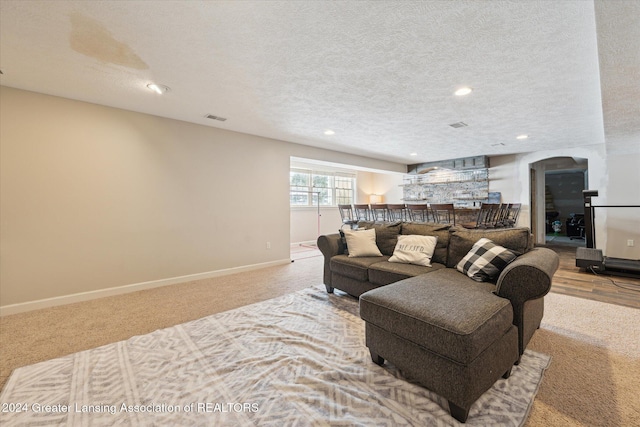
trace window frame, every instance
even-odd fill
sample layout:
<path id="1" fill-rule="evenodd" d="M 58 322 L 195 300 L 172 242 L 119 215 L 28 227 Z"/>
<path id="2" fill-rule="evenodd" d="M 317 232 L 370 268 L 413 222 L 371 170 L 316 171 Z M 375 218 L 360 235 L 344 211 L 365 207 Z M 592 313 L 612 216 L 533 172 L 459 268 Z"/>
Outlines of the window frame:
<path id="1" fill-rule="evenodd" d="M 356 183 L 356 173 L 341 172 L 290 167 L 290 207 L 302 208 L 307 207 L 336 207 L 340 204 L 353 204 L 355 199 Z M 309 185 L 293 185 L 292 180 L 294 174 L 307 175 L 305 180 Z M 327 177 L 328 187 L 320 187 L 313 184 L 317 182 L 316 177 Z M 306 196 L 298 196 L 299 200 L 306 200 L 306 203 L 292 203 L 294 195 L 297 190 L 300 194 L 307 193 Z M 326 203 L 321 203 L 323 198 Z"/>

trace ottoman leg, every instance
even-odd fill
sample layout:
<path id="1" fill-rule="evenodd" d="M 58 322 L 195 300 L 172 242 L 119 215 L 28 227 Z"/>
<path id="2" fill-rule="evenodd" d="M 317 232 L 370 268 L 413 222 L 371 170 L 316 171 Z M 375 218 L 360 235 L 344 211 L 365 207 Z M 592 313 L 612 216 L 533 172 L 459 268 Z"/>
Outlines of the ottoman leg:
<path id="1" fill-rule="evenodd" d="M 461 407 L 450 401 L 448 401 L 451 416 L 457 420 L 462 423 L 465 423 L 468 417 L 469 411 L 470 408 L 465 408 Z"/>
<path id="2" fill-rule="evenodd" d="M 384 358 L 383 358 L 375 353 L 370 349 L 370 351 L 371 357 L 373 362 L 378 365 L 381 366 L 384 364 Z"/>
<path id="3" fill-rule="evenodd" d="M 503 374 L 502 378 L 504 379 L 508 379 L 510 377 L 512 369 L 512 367 L 511 367 Z"/>
<path id="4" fill-rule="evenodd" d="M 325 284 L 326 289 L 327 293 L 334 293 L 334 288 L 330 286 Z"/>

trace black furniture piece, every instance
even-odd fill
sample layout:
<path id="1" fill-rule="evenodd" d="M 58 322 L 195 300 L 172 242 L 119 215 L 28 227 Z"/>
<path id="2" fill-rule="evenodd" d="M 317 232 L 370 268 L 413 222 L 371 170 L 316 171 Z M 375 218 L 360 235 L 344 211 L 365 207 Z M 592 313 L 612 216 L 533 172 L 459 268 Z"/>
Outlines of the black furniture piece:
<path id="1" fill-rule="evenodd" d="M 546 211 L 545 215 L 546 219 L 546 233 L 553 233 L 552 223 L 554 222 L 559 215 L 559 212 L 555 211 Z"/>
<path id="2" fill-rule="evenodd" d="M 579 214 L 571 213 L 570 216 L 566 221 L 566 234 L 571 240 L 576 239 L 585 239 L 585 227 L 584 214 Z"/>

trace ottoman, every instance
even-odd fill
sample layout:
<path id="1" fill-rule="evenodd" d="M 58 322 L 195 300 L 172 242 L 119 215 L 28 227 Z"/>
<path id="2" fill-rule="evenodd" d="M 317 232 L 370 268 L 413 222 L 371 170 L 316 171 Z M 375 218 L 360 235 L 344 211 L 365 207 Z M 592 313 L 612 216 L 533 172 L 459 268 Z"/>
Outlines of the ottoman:
<path id="1" fill-rule="evenodd" d="M 360 315 L 365 322 L 366 344 L 370 351 L 373 362 L 383 366 L 385 359 L 396 366 L 404 375 L 448 400 L 450 413 L 458 421 L 465 422 L 472 404 L 501 377 L 508 378 L 512 367 L 519 358 L 517 329 L 513 324 L 513 313 L 510 301 L 492 294 L 495 285 L 475 282 L 452 269 L 443 269 L 428 274 L 407 279 L 366 292 L 360 296 Z"/>

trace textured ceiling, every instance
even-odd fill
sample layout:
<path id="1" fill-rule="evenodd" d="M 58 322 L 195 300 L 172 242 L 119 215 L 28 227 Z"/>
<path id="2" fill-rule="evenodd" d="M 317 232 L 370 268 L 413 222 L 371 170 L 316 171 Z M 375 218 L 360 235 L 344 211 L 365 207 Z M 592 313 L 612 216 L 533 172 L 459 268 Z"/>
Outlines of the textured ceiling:
<path id="1" fill-rule="evenodd" d="M 598 45 L 600 61 L 600 75 L 602 90 L 602 100 L 606 140 L 609 149 L 621 152 L 640 152 L 640 1 L 596 2 L 596 19 L 598 31 Z"/>
<path id="2" fill-rule="evenodd" d="M 0 1 L 0 62 L 2 85 L 137 111 L 231 130 L 404 163 L 415 163 L 477 155 L 497 155 L 604 143 L 605 134 L 627 146 L 638 139 L 639 1 L 595 3 L 588 1 L 334 1 L 99 1 Z M 161 97 L 145 88 L 152 81 L 171 87 L 171 91 Z M 460 98 L 452 94 L 462 84 L 475 89 L 470 95 Z M 228 118 L 224 123 L 203 118 L 208 113 Z M 456 130 L 448 125 L 462 121 L 469 125 Z M 523 132 L 531 137 L 523 142 L 514 138 Z M 334 129 L 336 135 L 324 136 L 325 129 Z M 636 94 L 625 99 L 632 86 Z"/>

